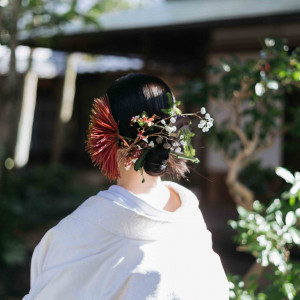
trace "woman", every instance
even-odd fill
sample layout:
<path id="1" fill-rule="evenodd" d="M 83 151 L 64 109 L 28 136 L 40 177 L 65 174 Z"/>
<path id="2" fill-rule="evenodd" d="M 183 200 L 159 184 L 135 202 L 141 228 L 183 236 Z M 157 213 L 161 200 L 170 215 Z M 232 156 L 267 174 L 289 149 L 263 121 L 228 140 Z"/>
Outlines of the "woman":
<path id="1" fill-rule="evenodd" d="M 183 178 L 188 170 L 186 160 L 197 161 L 190 139 L 192 135 L 189 116 L 200 118 L 199 128 L 205 133 L 212 125 L 213 120 L 203 107 L 200 113 L 182 114 L 168 86 L 161 80 L 155 77 L 142 74 L 128 74 L 114 82 L 103 97 L 94 101 L 88 135 L 86 148 L 94 162 L 109 179 L 118 181 L 106 190 L 100 192 L 86 200 L 73 212 L 48 231 L 34 250 L 31 265 L 31 290 L 23 299 L 44 299 L 129 300 L 155 299 L 208 300 L 224 300 L 229 298 L 227 280 L 219 256 L 213 251 L 211 237 L 198 206 L 199 202 L 192 192 L 180 185 L 171 181 L 162 181 L 161 176 L 166 172 Z"/>

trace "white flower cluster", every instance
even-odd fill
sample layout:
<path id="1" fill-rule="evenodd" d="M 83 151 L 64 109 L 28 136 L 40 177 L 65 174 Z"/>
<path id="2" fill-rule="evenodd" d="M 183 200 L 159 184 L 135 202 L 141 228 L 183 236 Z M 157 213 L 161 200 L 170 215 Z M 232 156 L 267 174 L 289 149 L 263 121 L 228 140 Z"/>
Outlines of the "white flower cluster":
<path id="1" fill-rule="evenodd" d="M 209 113 L 206 113 L 206 111 L 205 107 L 202 107 L 200 111 L 203 116 L 204 114 L 204 119 L 201 119 L 200 123 L 198 124 L 198 128 L 201 128 L 203 132 L 208 132 L 209 130 L 213 125 L 214 119 L 212 118 L 211 117 Z"/>
<path id="2" fill-rule="evenodd" d="M 175 117 L 171 117 L 170 119 L 170 123 L 168 125 L 164 119 L 160 121 L 162 122 L 161 123 L 165 128 L 165 129 L 168 133 L 169 134 L 173 132 L 176 132 L 177 129 L 175 125 L 172 125 L 176 122 L 176 118 Z"/>

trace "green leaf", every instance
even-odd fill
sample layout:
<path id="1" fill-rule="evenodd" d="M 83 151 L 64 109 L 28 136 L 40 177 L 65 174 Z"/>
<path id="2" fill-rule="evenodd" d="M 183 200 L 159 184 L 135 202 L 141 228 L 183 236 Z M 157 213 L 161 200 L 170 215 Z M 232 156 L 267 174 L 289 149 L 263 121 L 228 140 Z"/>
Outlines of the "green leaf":
<path id="1" fill-rule="evenodd" d="M 174 110 L 175 114 L 181 115 L 179 114 L 182 114 L 182 111 L 177 107 L 176 106 Z"/>
<path id="2" fill-rule="evenodd" d="M 294 206 L 296 202 L 296 198 L 295 197 L 291 197 L 290 199 L 289 197 L 289 202 L 290 206 Z"/>
<path id="3" fill-rule="evenodd" d="M 238 228 L 237 227 L 237 222 L 234 220 L 228 220 L 228 224 L 234 229 Z"/>
<path id="4" fill-rule="evenodd" d="M 293 184 L 294 182 L 294 177 L 292 173 L 288 170 L 282 167 L 277 167 L 276 170 L 276 174 L 282 178 L 288 183 L 289 183 Z"/>
<path id="5" fill-rule="evenodd" d="M 143 170 L 141 167 L 140 172 L 142 176 L 142 183 L 146 182 L 145 181 Z"/>
<path id="6" fill-rule="evenodd" d="M 257 296 L 257 300 L 266 300 L 267 299 L 267 295 L 263 293 L 259 293 Z"/>
<path id="7" fill-rule="evenodd" d="M 4 243 L 4 250 L 2 254 L 2 257 L 5 262 L 9 265 L 14 266 L 12 265 L 22 264 L 24 261 L 26 257 L 26 248 L 24 244 L 20 241 L 13 238 L 13 239 Z"/>
<path id="8" fill-rule="evenodd" d="M 197 157 L 189 156 L 179 153 L 172 151 L 169 152 L 176 157 L 181 159 L 185 159 L 190 161 L 194 163 L 199 163 L 200 161 Z"/>
<path id="9" fill-rule="evenodd" d="M 168 108 L 169 109 L 161 109 L 162 112 L 168 115 L 172 116 L 173 114 L 172 113 L 172 109 Z"/>
<path id="10" fill-rule="evenodd" d="M 296 296 L 296 291 L 294 285 L 291 283 L 287 282 L 283 284 L 283 291 L 284 293 L 288 298 L 290 300 L 294 299 L 295 294 Z"/>
<path id="11" fill-rule="evenodd" d="M 169 107 L 170 108 L 165 109 L 161 109 L 162 112 L 170 116 L 172 116 L 176 114 L 182 114 L 181 110 L 176 106 L 181 104 L 181 102 L 179 101 L 174 102 L 172 97 L 171 93 L 167 92 L 166 94 L 168 99 Z"/>
<path id="12" fill-rule="evenodd" d="M 140 156 L 134 164 L 134 170 L 137 171 L 143 168 L 144 162 L 145 159 L 147 155 L 150 150 L 151 149 L 145 149 L 141 156 Z"/>
<path id="13" fill-rule="evenodd" d="M 143 111 L 141 115 L 143 117 L 148 117 L 148 113 L 147 115 L 146 111 Z"/>
<path id="14" fill-rule="evenodd" d="M 296 81 L 300 81 L 300 72 L 298 71 L 299 72 L 294 72 L 293 75 L 293 79 Z"/>
<path id="15" fill-rule="evenodd" d="M 195 155 L 195 150 L 191 143 L 191 138 L 196 134 L 192 132 L 191 132 L 189 128 L 183 128 L 185 129 L 180 129 L 180 135 L 183 135 L 184 137 L 183 141 L 187 144 L 183 145 L 185 155 L 189 157 L 194 157 Z"/>

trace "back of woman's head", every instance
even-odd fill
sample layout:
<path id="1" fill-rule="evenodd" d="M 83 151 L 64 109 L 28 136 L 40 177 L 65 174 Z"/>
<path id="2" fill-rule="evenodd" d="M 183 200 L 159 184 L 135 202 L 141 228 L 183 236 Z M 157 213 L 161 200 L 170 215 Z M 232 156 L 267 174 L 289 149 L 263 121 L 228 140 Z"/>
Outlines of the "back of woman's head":
<path id="1" fill-rule="evenodd" d="M 156 115 L 163 118 L 168 117 L 161 110 L 170 108 L 170 104 L 168 98 L 168 93 L 174 97 L 170 89 L 165 82 L 155 76 L 133 73 L 131 73 L 118 79 L 110 86 L 106 92 L 109 102 L 112 114 L 118 125 L 120 135 L 135 139 L 137 135 L 137 131 L 135 127 L 130 125 L 132 116 L 141 115 L 144 111 L 149 116 Z M 146 173 L 153 176 L 159 176 L 167 172 L 178 177 L 184 176 L 188 169 L 185 161 L 170 155 L 170 149 L 165 149 L 161 144 L 147 152 L 147 156 L 145 158 L 143 167 Z"/>

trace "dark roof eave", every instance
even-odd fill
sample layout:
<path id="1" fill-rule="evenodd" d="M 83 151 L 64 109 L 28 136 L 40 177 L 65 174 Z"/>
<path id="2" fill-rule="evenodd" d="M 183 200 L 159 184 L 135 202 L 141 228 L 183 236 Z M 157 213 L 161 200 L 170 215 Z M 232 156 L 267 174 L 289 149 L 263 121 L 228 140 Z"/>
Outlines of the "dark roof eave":
<path id="1" fill-rule="evenodd" d="M 129 29 L 117 30 L 111 30 L 88 32 L 81 32 L 70 34 L 60 34 L 55 36 L 42 38 L 40 37 L 32 39 L 28 38 L 19 42 L 23 45 L 27 45 L 33 47 L 48 47 L 55 50 L 60 50 L 68 52 L 82 52 L 121 55 L 145 55 L 145 52 L 151 51 L 151 55 L 155 44 L 161 49 L 165 47 L 167 51 L 169 48 L 176 49 L 167 45 L 177 46 L 184 41 L 185 44 L 199 44 L 199 40 L 203 40 L 207 41 L 210 30 L 215 28 L 234 27 L 242 25 L 255 25 L 262 24 L 269 25 L 291 22 L 300 21 L 300 16 L 299 12 L 287 13 L 273 15 L 230 19 L 213 21 L 197 22 L 185 24 L 177 24 Z M 149 46 L 151 50 L 144 49 Z M 197 36 L 198 41 L 196 41 L 195 36 Z M 259 46 L 258 40 L 257 45 Z"/>

